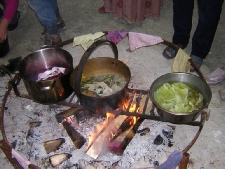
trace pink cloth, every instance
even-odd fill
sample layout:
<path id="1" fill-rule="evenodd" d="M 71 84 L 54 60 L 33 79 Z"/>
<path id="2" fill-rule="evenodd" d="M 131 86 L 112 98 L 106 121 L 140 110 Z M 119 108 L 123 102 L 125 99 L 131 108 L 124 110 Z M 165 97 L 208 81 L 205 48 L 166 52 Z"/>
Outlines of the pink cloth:
<path id="1" fill-rule="evenodd" d="M 108 34 L 106 35 L 106 39 L 111 41 L 115 43 L 116 45 L 129 33 L 125 31 L 108 31 Z"/>
<path id="2" fill-rule="evenodd" d="M 8 20 L 10 23 L 12 19 L 18 8 L 19 2 L 19 0 L 4 0 L 5 4 L 5 6 L 3 18 Z"/>
<path id="3" fill-rule="evenodd" d="M 133 51 L 141 47 L 148 46 L 150 46 L 163 42 L 163 39 L 161 37 L 157 36 L 150 35 L 141 33 L 129 32 L 128 37 L 129 35 L 129 39 L 130 51 Z"/>

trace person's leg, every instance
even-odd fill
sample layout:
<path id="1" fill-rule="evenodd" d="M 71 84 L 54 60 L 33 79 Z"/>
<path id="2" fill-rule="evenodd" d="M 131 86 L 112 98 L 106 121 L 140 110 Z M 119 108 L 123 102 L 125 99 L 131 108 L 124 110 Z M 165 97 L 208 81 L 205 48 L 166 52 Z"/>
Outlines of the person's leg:
<path id="1" fill-rule="evenodd" d="M 57 0 L 49 0 L 51 3 L 55 12 L 57 19 L 57 25 L 59 33 L 60 33 L 65 30 L 66 30 L 66 26 L 64 21 L 61 16 L 59 10 Z M 45 39 L 46 30 L 44 28 L 44 31 L 42 33 L 42 38 Z"/>
<path id="2" fill-rule="evenodd" d="M 172 41 L 174 44 L 183 49 L 188 45 L 190 37 L 190 34 L 192 26 L 192 19 L 194 4 L 194 0 L 173 0 L 173 23 L 174 33 Z M 173 47 L 167 46 L 163 52 L 163 56 L 168 59 L 173 59 L 176 55 L 176 51 Z"/>
<path id="3" fill-rule="evenodd" d="M 53 0 L 28 0 L 28 2 L 30 6 L 34 11 L 43 27 L 44 27 L 47 33 L 52 34 L 58 34 L 57 22 L 57 18 L 54 7 L 52 3 Z"/>
<path id="4" fill-rule="evenodd" d="M 4 13 L 2 8 L 0 8 L 0 20 L 3 15 L 3 13 Z"/>
<path id="5" fill-rule="evenodd" d="M 8 31 L 11 31 L 15 29 L 16 28 L 17 28 L 19 22 L 20 16 L 20 12 L 17 10 L 13 18 L 12 19 L 11 23 L 8 25 Z"/>
<path id="6" fill-rule="evenodd" d="M 34 0 L 28 0 L 28 2 L 30 6 L 34 11 L 45 30 L 45 40 L 44 44 L 47 45 L 54 45 L 58 44 L 62 41 L 60 35 L 59 36 L 59 31 L 57 25 L 57 21 L 56 8 L 58 7 L 57 2 L 57 0 L 38 0 L 40 1 Z"/>
<path id="7" fill-rule="evenodd" d="M 61 17 L 60 14 L 58 6 L 57 0 L 49 0 L 51 3 L 55 12 L 57 18 L 60 18 Z"/>
<path id="8" fill-rule="evenodd" d="M 4 1 L 5 0 L 0 0 L 0 4 L 4 7 L 4 3 L 5 5 Z"/>
<path id="9" fill-rule="evenodd" d="M 193 55 L 202 59 L 205 59 L 209 52 L 213 41 L 214 37 L 220 18 L 221 11 L 222 9 L 222 5 L 224 0 L 198 0 L 199 14 L 199 19 L 198 24 L 193 36 L 192 41 L 192 49 L 191 56 Z"/>
<path id="10" fill-rule="evenodd" d="M 190 34 L 192 26 L 192 19 L 194 4 L 194 0 L 173 0 L 173 25 L 174 29 L 173 42 L 175 44 L 181 46 L 181 48 L 185 48 L 188 44 L 189 42 Z"/>

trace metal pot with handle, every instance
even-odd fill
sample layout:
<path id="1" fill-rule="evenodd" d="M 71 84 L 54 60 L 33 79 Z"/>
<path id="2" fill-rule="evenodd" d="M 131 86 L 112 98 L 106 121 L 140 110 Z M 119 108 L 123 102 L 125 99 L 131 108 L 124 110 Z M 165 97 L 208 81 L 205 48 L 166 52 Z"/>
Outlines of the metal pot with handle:
<path id="1" fill-rule="evenodd" d="M 83 106 L 88 110 L 95 113 L 105 114 L 107 110 L 116 109 L 123 99 L 126 91 L 127 86 L 130 80 L 131 74 L 128 66 L 121 61 L 118 60 L 118 51 L 116 46 L 113 42 L 106 40 L 98 40 L 91 45 L 85 52 L 80 61 L 79 65 L 73 70 L 71 75 L 70 80 L 71 85 L 78 97 L 82 106 Z M 99 76 L 100 75 L 112 74 L 122 76 L 125 80 L 125 84 L 120 90 L 115 93 L 105 96 L 98 97 L 96 96 L 84 93 L 83 94 L 81 90 L 82 76 L 87 79 Z M 113 51 L 114 55 L 114 58 L 106 57 L 99 57 L 88 59 L 92 53 L 97 48 L 102 45 L 109 45 Z"/>
<path id="2" fill-rule="evenodd" d="M 36 51 L 26 57 L 22 60 L 20 64 L 19 73 L 24 83 L 29 94 L 33 100 L 42 104 L 53 104 L 63 100 L 70 96 L 73 91 L 70 85 L 69 80 L 70 75 L 73 69 L 73 59 L 70 53 L 65 50 L 58 48 L 48 47 L 50 48 L 44 48 Z M 55 67 L 65 68 L 65 72 L 59 74 L 50 78 L 43 80 L 38 80 L 38 75 L 45 71 L 50 70 Z"/>
<path id="3" fill-rule="evenodd" d="M 172 123 L 179 124 L 183 124 L 191 122 L 197 119 L 201 113 L 202 112 L 207 108 L 210 102 L 212 97 L 212 93 L 210 88 L 206 82 L 197 76 L 192 74 L 184 73 L 178 72 L 180 73 L 168 73 L 161 76 L 154 81 L 151 86 L 149 91 L 150 97 L 153 103 L 156 107 L 158 114 L 165 120 Z M 161 86 L 166 83 L 173 83 L 175 82 L 181 82 L 186 84 L 193 88 L 195 90 L 202 94 L 203 98 L 203 103 L 202 107 L 197 110 L 195 110 L 191 112 L 174 112 L 167 110 L 161 106 L 160 105 L 156 100 L 154 94 L 157 89 Z"/>

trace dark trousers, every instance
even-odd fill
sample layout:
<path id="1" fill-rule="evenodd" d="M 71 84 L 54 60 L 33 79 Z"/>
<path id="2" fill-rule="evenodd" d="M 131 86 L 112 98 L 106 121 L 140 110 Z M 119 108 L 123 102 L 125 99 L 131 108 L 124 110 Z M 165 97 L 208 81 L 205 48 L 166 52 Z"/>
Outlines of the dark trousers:
<path id="1" fill-rule="evenodd" d="M 1 3 L 4 7 L 5 2 L 4 4 L 4 0 L 0 0 L 0 5 Z"/>
<path id="2" fill-rule="evenodd" d="M 197 0 L 198 8 L 198 16 L 199 14 L 198 23 L 196 29 L 192 38 L 192 50 L 191 54 L 192 54 L 199 57 L 203 59 L 207 56 L 210 50 L 214 37 L 220 18 L 220 16 L 222 9 L 222 5 L 224 0 Z M 190 35 L 192 27 L 192 20 L 194 5 L 194 0 L 173 0 L 173 25 L 174 29 L 173 42 L 174 44 L 181 45 L 182 45 L 184 49 L 188 44 L 189 43 Z"/>
<path id="3" fill-rule="evenodd" d="M 0 8 L 0 20 L 3 15 L 3 9 Z M 4 7 L 4 1 L 2 0 L 0 0 L 0 4 Z"/>

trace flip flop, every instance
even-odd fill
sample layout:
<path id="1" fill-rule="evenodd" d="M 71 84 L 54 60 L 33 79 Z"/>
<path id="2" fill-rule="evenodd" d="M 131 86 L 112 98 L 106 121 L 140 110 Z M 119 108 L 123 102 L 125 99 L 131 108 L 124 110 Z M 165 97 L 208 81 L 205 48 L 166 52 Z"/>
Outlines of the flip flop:
<path id="1" fill-rule="evenodd" d="M 225 100 L 225 88 L 222 89 L 218 91 L 220 96 L 222 100 Z"/>
<path id="2" fill-rule="evenodd" d="M 163 52 L 163 56 L 168 59 L 173 59 L 176 55 L 176 50 L 173 48 L 169 46 L 165 48 Z"/>
<path id="3" fill-rule="evenodd" d="M 193 61 L 198 68 L 200 68 L 203 62 L 203 59 L 201 58 L 191 54 L 190 56 Z M 190 72 L 195 72 L 194 68 L 191 67 Z"/>
<path id="4" fill-rule="evenodd" d="M 219 84 L 221 82 L 225 80 L 225 68 L 218 68 L 212 72 L 205 75 L 206 82 L 207 82 L 209 86 L 215 86 Z"/>

